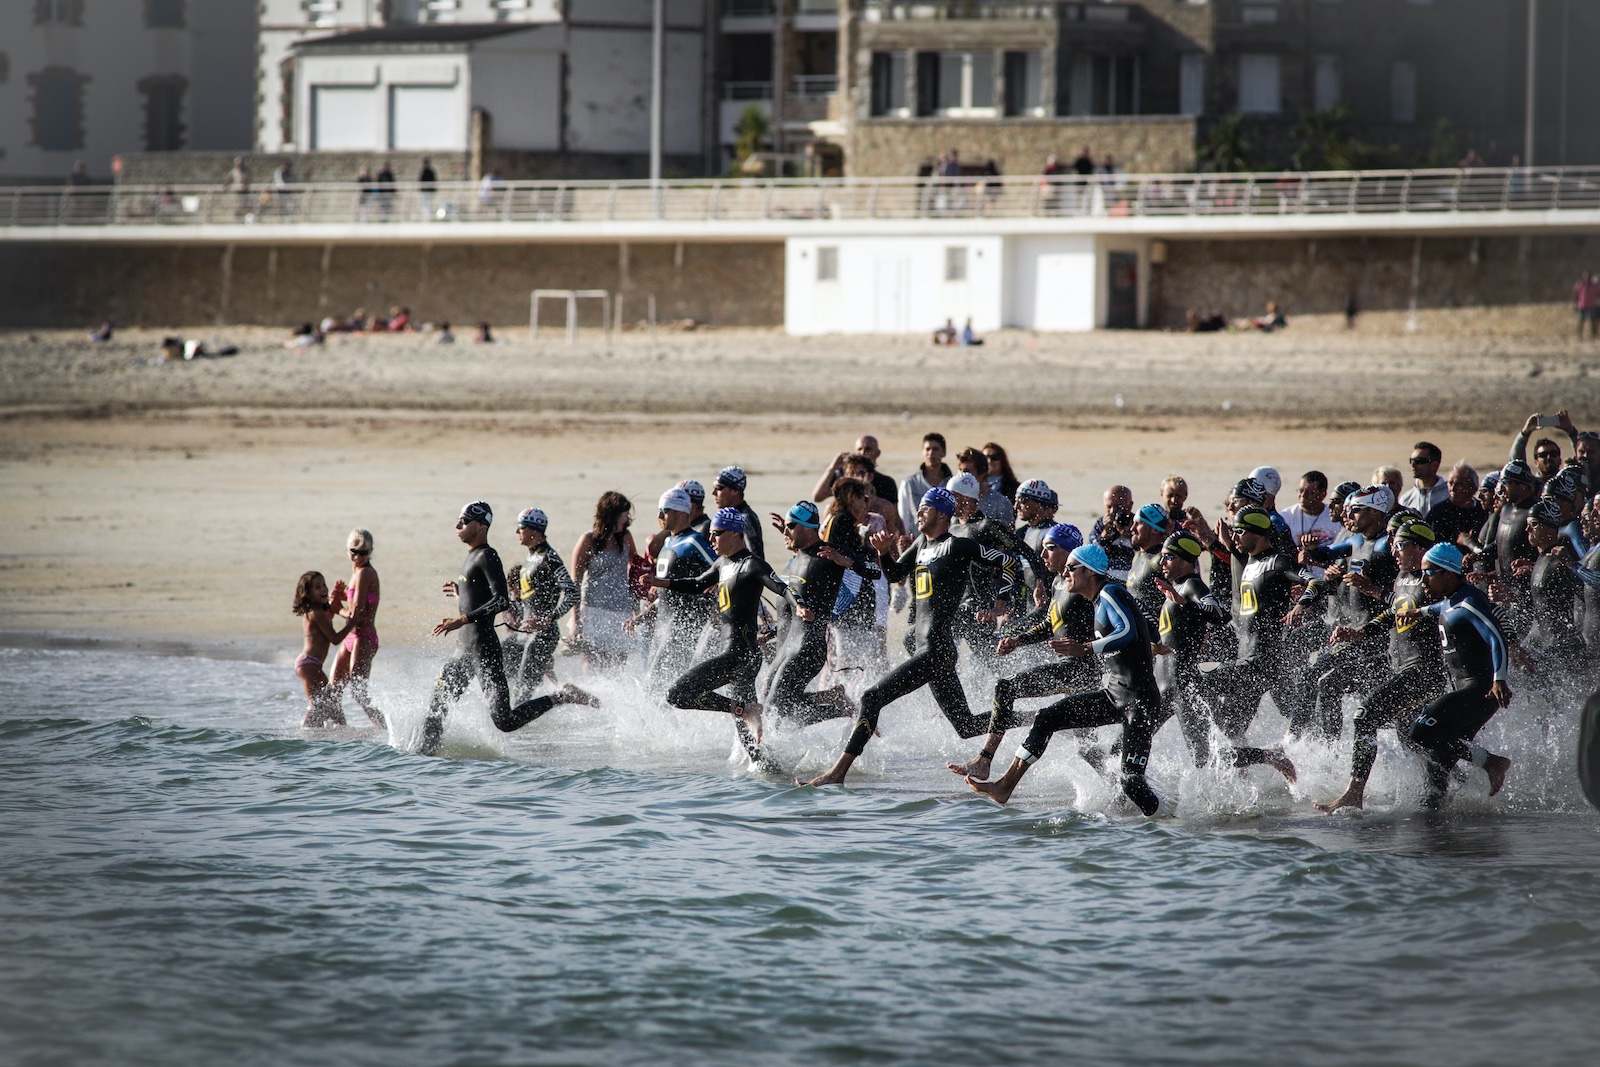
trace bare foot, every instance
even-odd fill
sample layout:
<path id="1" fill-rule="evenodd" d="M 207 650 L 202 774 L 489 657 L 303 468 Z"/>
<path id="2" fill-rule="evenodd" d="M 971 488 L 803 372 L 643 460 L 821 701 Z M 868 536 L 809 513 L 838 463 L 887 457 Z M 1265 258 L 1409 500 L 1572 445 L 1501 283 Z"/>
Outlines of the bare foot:
<path id="1" fill-rule="evenodd" d="M 1280 772 L 1289 784 L 1297 782 L 1297 774 L 1294 765 L 1281 749 L 1269 749 L 1267 753 L 1267 764 Z"/>
<path id="2" fill-rule="evenodd" d="M 600 699 L 572 684 L 568 683 L 561 688 L 556 695 L 558 703 L 583 705 L 594 707 L 600 707 Z"/>
<path id="3" fill-rule="evenodd" d="M 734 713 L 745 725 L 751 733 L 755 744 L 759 745 L 762 739 L 762 705 L 758 702 L 752 701 L 739 705 Z"/>
<path id="4" fill-rule="evenodd" d="M 819 786 L 843 784 L 848 773 L 856 757 L 847 752 L 840 755 L 833 766 L 827 772 L 808 781 L 796 779 L 796 785 Z"/>
<path id="5" fill-rule="evenodd" d="M 986 796 L 1002 805 L 1007 804 L 1013 789 L 1002 781 L 991 782 L 976 780 L 969 776 L 966 780 L 969 787 L 974 791 Z"/>
<path id="6" fill-rule="evenodd" d="M 959 764 L 947 762 L 946 767 L 953 773 L 965 777 L 981 781 L 989 779 L 992 768 L 992 758 L 981 754 L 964 764 Z"/>
<path id="7" fill-rule="evenodd" d="M 1494 796 L 1503 788 L 1511 763 L 1510 759 L 1501 755 L 1491 754 L 1486 761 L 1484 767 L 1489 779 L 1489 796 Z"/>
<path id="8" fill-rule="evenodd" d="M 1328 802 L 1314 804 L 1314 809 L 1330 814 L 1342 808 L 1353 808 L 1359 810 L 1363 807 L 1364 799 L 1364 783 L 1351 782 L 1345 792 L 1337 798 Z"/>

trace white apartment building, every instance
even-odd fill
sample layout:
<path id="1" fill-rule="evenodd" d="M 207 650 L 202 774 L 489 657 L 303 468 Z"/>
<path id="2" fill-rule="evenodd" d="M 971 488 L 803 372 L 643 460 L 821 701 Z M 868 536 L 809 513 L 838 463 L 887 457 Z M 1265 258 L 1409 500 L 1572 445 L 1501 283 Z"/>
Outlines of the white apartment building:
<path id="1" fill-rule="evenodd" d="M 424 0 L 418 0 L 418 20 L 307 38 L 292 45 L 279 75 L 290 96 L 283 143 L 301 151 L 467 151 L 473 111 L 489 116 L 492 147 L 498 150 L 636 155 L 648 148 L 652 32 L 650 0 Z M 668 0 L 665 25 L 663 150 L 669 155 L 701 156 L 705 147 L 704 106 L 707 39 L 702 0 Z M 471 19 L 492 2 L 498 20 Z"/>
<path id="2" fill-rule="evenodd" d="M 548 23 L 560 20 L 565 0 L 259 0 L 259 30 L 256 60 L 256 111 L 255 146 L 261 152 L 275 152 L 294 144 L 292 105 L 284 99 L 284 64 L 289 60 L 292 47 L 298 42 L 361 29 L 422 24 Z"/>
<path id="3" fill-rule="evenodd" d="M 81 159 L 93 179 L 110 178 L 113 158 L 120 154 L 151 151 L 248 149 L 252 141 L 253 85 L 250 75 L 255 29 L 255 0 L 5 0 L 0 3 L 0 182 L 61 181 Z"/>

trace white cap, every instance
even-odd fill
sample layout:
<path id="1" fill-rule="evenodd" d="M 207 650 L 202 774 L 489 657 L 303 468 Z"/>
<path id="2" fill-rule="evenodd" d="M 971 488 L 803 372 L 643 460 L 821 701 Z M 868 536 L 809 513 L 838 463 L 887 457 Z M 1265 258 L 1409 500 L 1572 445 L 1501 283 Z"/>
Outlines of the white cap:
<path id="1" fill-rule="evenodd" d="M 1268 466 L 1260 466 L 1251 471 L 1249 477 L 1253 478 L 1262 484 L 1270 494 L 1276 495 L 1282 489 L 1282 477 L 1276 469 Z"/>
<path id="2" fill-rule="evenodd" d="M 688 493 L 683 489 L 675 487 L 666 491 L 659 497 L 658 510 L 672 510 L 687 513 L 692 512 L 692 504 Z"/>
<path id="3" fill-rule="evenodd" d="M 1368 508 L 1377 510 L 1386 515 L 1390 514 L 1395 509 L 1395 500 L 1392 491 L 1386 486 L 1377 485 L 1367 487 L 1361 491 L 1346 498 L 1345 505 L 1346 509 L 1359 508 Z"/>
<path id="4" fill-rule="evenodd" d="M 951 479 L 946 487 L 951 493 L 973 499 L 978 499 L 981 495 L 981 489 L 978 479 L 972 474 L 968 472 L 962 472 Z"/>

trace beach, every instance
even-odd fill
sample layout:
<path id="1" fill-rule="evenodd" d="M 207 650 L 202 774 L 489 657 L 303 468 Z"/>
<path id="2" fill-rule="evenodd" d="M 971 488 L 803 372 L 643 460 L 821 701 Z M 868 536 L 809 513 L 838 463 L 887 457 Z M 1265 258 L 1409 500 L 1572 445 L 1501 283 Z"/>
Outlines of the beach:
<path id="1" fill-rule="evenodd" d="M 1261 463 L 1284 473 L 1286 503 L 1304 469 L 1365 481 L 1379 463 L 1401 464 L 1415 439 L 1436 440 L 1447 459 L 1497 467 L 1527 411 L 1567 406 L 1580 426 L 1600 420 L 1600 346 L 1327 335 L 998 334 L 980 348 L 938 348 L 914 338 L 792 338 L 761 330 L 582 336 L 577 346 L 506 330 L 510 343 L 438 345 L 425 335 L 337 335 L 309 353 L 284 349 L 279 330 L 171 331 L 242 350 L 234 356 L 159 363 L 160 331 L 123 332 L 109 345 L 90 345 L 80 333 L 23 331 L 0 334 L 0 481 L 9 504 L 0 520 L 0 627 L 15 642 L 94 640 L 282 659 L 298 649 L 298 627 L 288 608 L 295 577 L 308 568 L 345 574 L 344 535 L 356 525 L 374 532 L 385 595 L 381 629 L 385 643 L 421 643 L 447 606 L 437 591 L 462 556 L 452 521 L 467 499 L 487 498 L 500 516 L 490 539 L 508 565 L 519 558 L 510 519 L 528 505 L 550 513 L 552 543 L 569 558 L 602 490 L 619 489 L 635 503 L 635 532 L 654 531 L 654 497 L 682 477 L 710 483 L 722 465 L 741 464 L 750 476 L 749 502 L 763 516 L 807 497 L 825 465 L 864 432 L 881 438 L 883 470 L 901 480 L 918 464 L 922 433 L 944 432 L 953 450 L 997 440 L 1008 449 L 1020 477 L 1043 477 L 1062 494 L 1061 518 L 1088 526 L 1108 485 L 1123 481 L 1145 503 L 1169 471 L 1189 478 L 1192 503 L 1213 516 L 1231 483 Z M 782 543 L 769 537 L 768 559 L 782 566 Z"/>

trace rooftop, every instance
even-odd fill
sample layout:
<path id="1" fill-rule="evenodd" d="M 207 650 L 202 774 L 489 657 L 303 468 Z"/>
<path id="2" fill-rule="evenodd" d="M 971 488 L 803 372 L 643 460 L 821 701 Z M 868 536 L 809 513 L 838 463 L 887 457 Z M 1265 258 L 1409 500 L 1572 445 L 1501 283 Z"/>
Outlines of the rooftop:
<path id="1" fill-rule="evenodd" d="M 357 46 L 381 46 L 407 44 L 453 44 L 470 42 L 528 30 L 536 27 L 532 24 L 479 23 L 475 24 L 402 24 L 365 29 L 302 41 L 292 46 L 298 49 Z"/>

